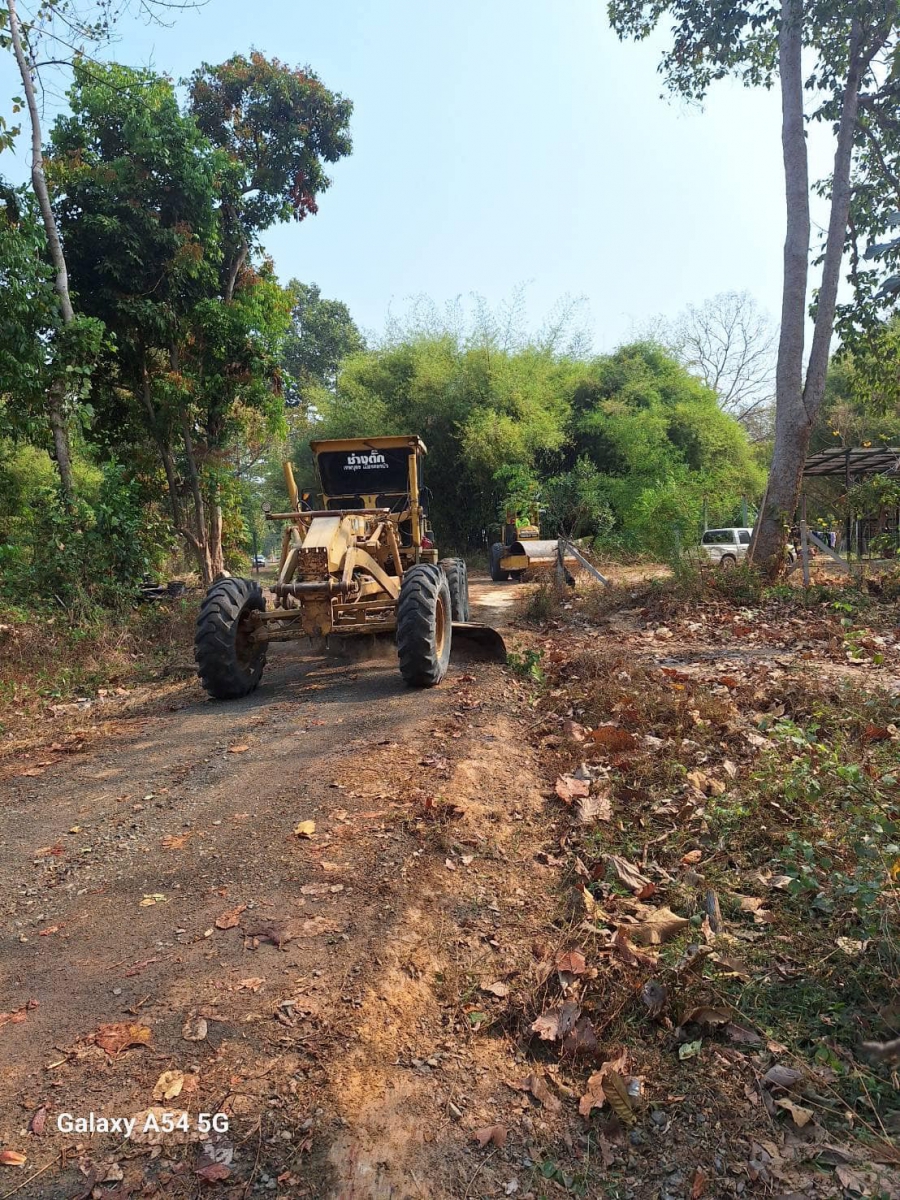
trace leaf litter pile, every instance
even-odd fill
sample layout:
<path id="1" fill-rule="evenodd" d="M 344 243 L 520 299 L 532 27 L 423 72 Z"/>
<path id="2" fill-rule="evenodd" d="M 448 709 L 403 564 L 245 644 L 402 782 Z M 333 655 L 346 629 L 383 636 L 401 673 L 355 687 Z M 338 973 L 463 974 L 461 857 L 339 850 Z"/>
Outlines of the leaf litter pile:
<path id="1" fill-rule="evenodd" d="M 554 952 L 542 956 L 544 978 L 521 1012 L 535 1058 L 552 1064 L 559 1087 L 585 1120 L 568 1153 L 544 1160 L 547 1176 L 575 1194 L 594 1194 L 667 1198 L 754 1194 L 785 1196 L 900 1196 L 900 1038 L 900 715 L 895 604 L 879 604 L 855 591 L 825 589 L 823 602 L 806 608 L 799 593 L 752 605 L 714 598 L 654 611 L 662 592 L 652 587 L 649 597 L 630 596 L 627 624 L 608 596 L 558 605 L 531 648 L 540 654 L 542 682 L 533 695 L 534 729 L 553 799 L 566 815 L 552 854 L 562 873 Z M 596 637 L 599 618 L 617 632 L 616 640 Z M 849 651 L 845 613 L 855 613 Z M 857 677 L 841 675 L 851 662 Z"/>

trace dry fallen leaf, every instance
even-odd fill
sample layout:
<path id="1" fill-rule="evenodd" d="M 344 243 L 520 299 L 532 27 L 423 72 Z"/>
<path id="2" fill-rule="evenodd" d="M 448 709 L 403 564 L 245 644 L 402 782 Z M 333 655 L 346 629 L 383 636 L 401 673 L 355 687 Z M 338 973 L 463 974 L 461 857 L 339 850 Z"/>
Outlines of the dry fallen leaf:
<path id="1" fill-rule="evenodd" d="M 606 792 L 577 797 L 574 804 L 574 810 L 577 822 L 581 824 L 591 824 L 597 820 L 610 821 L 612 817 L 612 802 L 610 792 Z"/>
<path id="2" fill-rule="evenodd" d="M 836 1174 L 843 1188 L 856 1192 L 862 1196 L 870 1195 L 870 1190 L 868 1181 L 863 1173 L 844 1165 L 837 1165 Z"/>
<path id="3" fill-rule="evenodd" d="M 587 1016 L 581 1016 L 572 1030 L 562 1039 L 562 1053 L 575 1057 L 590 1058 L 600 1058 L 600 1045 L 593 1024 Z"/>
<path id="4" fill-rule="evenodd" d="M 733 1014 L 729 1009 L 722 1007 L 701 1006 L 700 1005 L 691 1009 L 684 1014 L 681 1021 L 682 1026 L 692 1023 L 711 1026 L 726 1025 L 731 1021 Z"/>
<path id="5" fill-rule="evenodd" d="M 791 1088 L 802 1079 L 802 1073 L 795 1069 L 774 1064 L 763 1077 L 764 1082 L 776 1087 L 787 1089 Z"/>
<path id="6" fill-rule="evenodd" d="M 167 902 L 167 898 L 164 894 L 158 893 L 153 894 L 145 894 L 139 904 L 140 907 L 148 907 Z"/>
<path id="7" fill-rule="evenodd" d="M 634 1122 L 635 1118 L 626 1081 L 618 1071 L 611 1069 L 605 1074 L 602 1084 L 602 1089 L 614 1112 L 624 1124 L 630 1124 Z"/>
<path id="8" fill-rule="evenodd" d="M 151 1029 L 145 1025 L 135 1023 L 121 1022 L 115 1023 L 101 1024 L 90 1039 L 102 1049 L 111 1055 L 117 1054 L 129 1046 L 148 1045 L 151 1038 Z"/>
<path id="9" fill-rule="evenodd" d="M 555 789 L 557 796 L 566 804 L 571 805 L 576 798 L 587 798 L 590 794 L 590 781 L 568 774 L 557 778 Z"/>
<path id="10" fill-rule="evenodd" d="M 249 977 L 240 981 L 237 988 L 238 991 L 249 991 L 253 993 L 258 993 L 265 982 L 265 977 Z"/>
<path id="11" fill-rule="evenodd" d="M 667 907 L 660 907 L 638 924 L 627 927 L 626 933 L 631 940 L 643 946 L 658 945 L 668 940 L 690 924 L 689 920 L 674 913 Z"/>
<path id="12" fill-rule="evenodd" d="M 8 1166 L 14 1166 L 23 1167 L 27 1160 L 27 1156 L 23 1153 L 8 1149 L 5 1149 L 0 1152 L 0 1164 Z"/>
<path id="13" fill-rule="evenodd" d="M 32 1116 L 28 1125 L 28 1130 L 36 1136 L 42 1136 L 46 1122 L 47 1110 L 46 1105 L 41 1105 Z"/>
<path id="14" fill-rule="evenodd" d="M 568 986 L 575 978 L 584 974 L 586 970 L 586 962 L 583 953 L 577 950 L 562 952 L 557 955 L 555 963 L 560 979 L 564 986 Z"/>
<path id="15" fill-rule="evenodd" d="M 638 868 L 620 856 L 612 854 L 605 857 L 606 865 L 611 867 L 618 881 L 626 887 L 636 893 L 641 893 L 651 881 L 641 874 Z"/>
<path id="16" fill-rule="evenodd" d="M 235 927 L 239 924 L 240 916 L 247 909 L 247 904 L 241 904 L 232 909 L 222 914 L 215 920 L 215 926 L 221 930 L 227 930 Z"/>
<path id="17" fill-rule="evenodd" d="M 705 795 L 706 788 L 709 782 L 709 778 L 705 772 L 699 770 L 695 770 L 687 773 L 686 779 L 696 791 Z"/>
<path id="18" fill-rule="evenodd" d="M 602 748 L 614 753 L 619 753 L 636 748 L 637 741 L 631 733 L 614 725 L 603 725 L 589 732 L 588 739 Z"/>
<path id="19" fill-rule="evenodd" d="M 308 839 L 313 837 L 316 827 L 315 821 L 311 820 L 305 820 L 298 823 L 294 830 L 295 835 L 299 837 Z"/>
<path id="20" fill-rule="evenodd" d="M 708 1177 L 704 1171 L 699 1167 L 695 1169 L 690 1194 L 690 1200 L 700 1200 L 706 1190 L 708 1182 Z"/>
<path id="21" fill-rule="evenodd" d="M 506 1126 L 498 1124 L 497 1125 L 487 1126 L 473 1132 L 473 1138 L 479 1145 L 482 1149 L 490 1143 L 501 1149 L 506 1143 L 508 1130 Z"/>
<path id="22" fill-rule="evenodd" d="M 223 1163 L 212 1162 L 200 1167 L 195 1170 L 195 1176 L 209 1182 L 219 1182 L 229 1178 L 231 1171 L 229 1167 Z"/>
<path id="23" fill-rule="evenodd" d="M 605 919 L 606 915 L 602 907 L 590 891 L 587 886 L 582 885 L 579 891 L 588 919 L 597 921 Z"/>
<path id="24" fill-rule="evenodd" d="M 297 936 L 296 930 L 292 923 L 285 921 L 274 921 L 266 924 L 254 927 L 245 931 L 245 937 L 252 939 L 263 939 L 271 942 L 277 946 L 279 950 Z M 308 921 L 305 925 L 310 925 L 313 923 Z M 323 920 L 321 917 L 315 920 Z"/>
<path id="25" fill-rule="evenodd" d="M 731 1041 L 738 1044 L 751 1045 L 762 1045 L 762 1039 L 760 1035 L 753 1030 L 737 1024 L 730 1022 L 724 1026 L 725 1036 Z"/>
<path id="26" fill-rule="evenodd" d="M 208 1031 L 208 1024 L 206 1019 L 202 1017 L 197 1016 L 189 1017 L 184 1023 L 182 1029 L 182 1036 L 185 1040 L 192 1041 L 201 1041 L 206 1039 Z"/>
<path id="27" fill-rule="evenodd" d="M 579 1101 L 579 1113 L 587 1118 L 594 1107 L 601 1108 L 606 1103 L 608 1098 L 603 1088 L 604 1080 L 613 1072 L 620 1073 L 626 1069 L 628 1060 L 628 1052 L 623 1048 L 615 1058 L 611 1058 L 604 1062 L 598 1071 L 592 1074 L 587 1081 L 587 1089 Z"/>
<path id="28" fill-rule="evenodd" d="M 629 942 L 626 929 L 622 927 L 615 933 L 610 943 L 610 947 L 628 966 L 637 968 L 644 967 L 653 967 L 657 965 L 657 957 L 635 949 Z"/>
<path id="29" fill-rule="evenodd" d="M 565 1037 L 574 1027 L 581 1013 L 580 1005 L 572 1001 L 567 1001 L 542 1013 L 531 1025 L 532 1031 L 538 1034 L 541 1040 L 552 1041 Z"/>
<path id="30" fill-rule="evenodd" d="M 191 833 L 187 833 L 180 835 L 167 835 L 162 839 L 161 844 L 164 848 L 171 849 L 182 849 L 187 843 L 192 835 Z"/>
<path id="31" fill-rule="evenodd" d="M 480 990 L 500 998 L 504 998 L 508 996 L 510 991 L 509 986 L 501 981 L 498 981 L 481 987 Z"/>
<path id="32" fill-rule="evenodd" d="M 641 998 L 646 1007 L 651 1018 L 655 1019 L 661 1014 L 668 998 L 667 988 L 656 979 L 649 979 L 644 984 L 641 990 Z"/>
<path id="33" fill-rule="evenodd" d="M 804 1127 L 814 1116 L 813 1110 L 801 1106 L 786 1098 L 781 1098 L 775 1101 L 776 1106 L 785 1109 L 790 1113 L 794 1123 L 799 1127 Z"/>
<path id="34" fill-rule="evenodd" d="M 161 1074 L 153 1088 L 152 1097 L 158 1101 L 171 1100 L 180 1095 L 185 1081 L 184 1073 L 178 1070 L 169 1070 Z"/>
<path id="35" fill-rule="evenodd" d="M 530 1086 L 530 1093 L 550 1112 L 555 1113 L 561 1110 L 562 1106 L 561 1101 L 551 1093 L 542 1074 L 533 1072 L 528 1078 Z"/>

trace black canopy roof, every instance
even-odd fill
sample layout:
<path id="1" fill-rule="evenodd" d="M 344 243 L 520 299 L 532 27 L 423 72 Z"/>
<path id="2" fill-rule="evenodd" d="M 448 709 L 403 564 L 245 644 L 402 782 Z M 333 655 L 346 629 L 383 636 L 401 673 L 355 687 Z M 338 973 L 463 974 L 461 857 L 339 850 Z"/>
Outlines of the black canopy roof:
<path id="1" fill-rule="evenodd" d="M 835 448 L 822 451 L 807 458 L 804 466 L 803 477 L 822 476 L 864 476 L 876 474 L 890 474 L 900 471 L 900 447 Z"/>

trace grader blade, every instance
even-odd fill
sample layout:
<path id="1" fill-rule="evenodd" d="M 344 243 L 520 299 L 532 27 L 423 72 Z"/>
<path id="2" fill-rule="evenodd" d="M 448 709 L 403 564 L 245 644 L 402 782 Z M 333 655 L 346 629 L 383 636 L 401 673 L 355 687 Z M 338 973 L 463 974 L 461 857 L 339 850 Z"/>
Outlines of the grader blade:
<path id="1" fill-rule="evenodd" d="M 507 648 L 501 635 L 493 628 L 485 624 L 473 622 L 452 622 L 452 633 L 451 655 L 455 652 L 460 651 L 483 660 L 507 663 Z"/>

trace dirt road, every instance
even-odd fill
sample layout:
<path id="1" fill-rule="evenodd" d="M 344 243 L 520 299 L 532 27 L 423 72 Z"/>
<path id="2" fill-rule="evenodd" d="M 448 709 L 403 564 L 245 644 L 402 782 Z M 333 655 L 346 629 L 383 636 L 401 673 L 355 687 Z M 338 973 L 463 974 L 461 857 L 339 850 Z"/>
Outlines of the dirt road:
<path id="1" fill-rule="evenodd" d="M 517 953 L 498 932 L 513 917 L 517 944 L 528 940 L 528 903 L 516 893 L 516 872 L 541 841 L 539 782 L 517 724 L 521 693 L 502 667 L 455 662 L 443 687 L 425 693 L 404 688 L 392 659 L 345 665 L 307 656 L 290 644 L 274 647 L 261 689 L 240 703 L 210 704 L 191 678 L 167 688 L 115 738 L 88 745 L 37 775 L 11 774 L 0 785 L 0 909 L 5 930 L 0 995 L 0 1147 L 28 1155 L 22 1174 L 3 1168 L 0 1195 L 67 1197 L 103 1195 L 344 1197 L 461 1196 L 477 1163 L 458 1124 L 483 1123 L 477 1069 L 465 1043 L 480 974 L 499 980 Z M 59 1115 L 129 1117 L 153 1107 L 188 1114 L 189 1129 L 153 1135 L 142 1116 L 130 1137 L 58 1130 Z M 474 588 L 482 618 L 501 624 L 519 588 Z M 229 1129 L 211 1140 L 197 1131 L 199 1113 L 225 1113 Z M 478 1054 L 510 1053 L 499 1045 Z"/>

